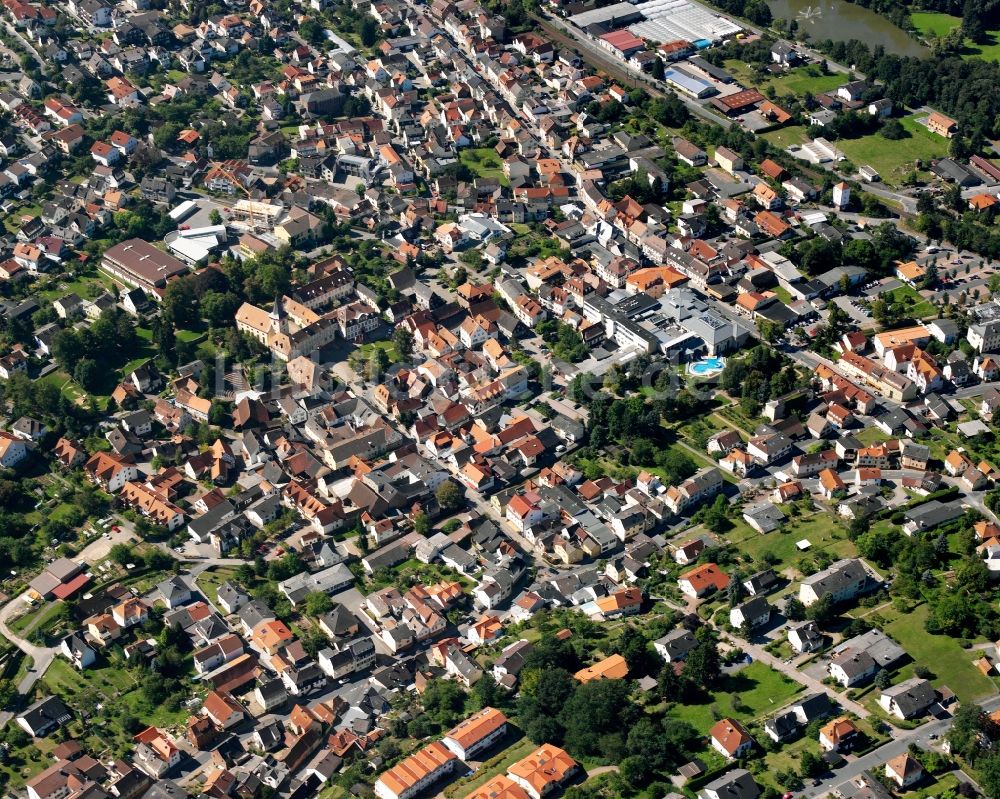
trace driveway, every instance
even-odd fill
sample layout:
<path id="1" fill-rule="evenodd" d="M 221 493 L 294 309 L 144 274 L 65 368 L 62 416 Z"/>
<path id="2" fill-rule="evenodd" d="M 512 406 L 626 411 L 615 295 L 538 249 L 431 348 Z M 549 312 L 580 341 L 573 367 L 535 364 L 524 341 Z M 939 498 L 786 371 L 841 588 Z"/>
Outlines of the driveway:
<path id="1" fill-rule="evenodd" d="M 17 685 L 18 692 L 23 695 L 29 694 L 37 681 L 44 673 L 56 655 L 57 649 L 35 645 L 14 633 L 8 625 L 13 618 L 21 614 L 27 601 L 27 595 L 23 594 L 10 602 L 0 610 L 0 634 L 12 642 L 26 655 L 33 659 L 33 666 Z"/>

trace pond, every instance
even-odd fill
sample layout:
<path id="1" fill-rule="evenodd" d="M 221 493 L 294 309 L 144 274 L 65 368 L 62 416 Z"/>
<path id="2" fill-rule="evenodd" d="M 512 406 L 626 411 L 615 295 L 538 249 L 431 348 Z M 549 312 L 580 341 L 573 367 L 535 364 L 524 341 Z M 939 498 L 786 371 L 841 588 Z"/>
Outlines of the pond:
<path id="1" fill-rule="evenodd" d="M 864 7 L 844 0 L 767 0 L 774 19 L 795 19 L 803 31 L 808 32 L 813 42 L 825 39 L 846 41 L 855 38 L 870 45 L 882 45 L 886 51 L 898 55 L 919 57 L 929 55 L 929 50 L 887 19 Z"/>

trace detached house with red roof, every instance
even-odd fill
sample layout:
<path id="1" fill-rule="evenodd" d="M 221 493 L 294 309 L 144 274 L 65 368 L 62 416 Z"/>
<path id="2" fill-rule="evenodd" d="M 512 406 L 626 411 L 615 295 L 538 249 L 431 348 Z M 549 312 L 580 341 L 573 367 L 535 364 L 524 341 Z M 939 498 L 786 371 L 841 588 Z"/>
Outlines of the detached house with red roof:
<path id="1" fill-rule="evenodd" d="M 861 740 L 862 736 L 861 732 L 854 722 L 846 717 L 840 717 L 829 722 L 820 729 L 819 736 L 819 742 L 824 751 L 845 751 L 850 749 Z"/>
<path id="2" fill-rule="evenodd" d="M 637 587 L 629 587 L 617 591 L 605 597 L 601 597 L 595 600 L 594 604 L 597 616 L 606 620 L 636 613 L 641 609 L 643 598 L 641 589 Z"/>
<path id="3" fill-rule="evenodd" d="M 970 210 L 981 212 L 990 210 L 996 207 L 1000 201 L 994 194 L 980 193 L 969 198 L 968 203 Z"/>
<path id="4" fill-rule="evenodd" d="M 135 151 L 139 142 L 134 136 L 120 130 L 117 130 L 112 133 L 110 140 L 111 145 L 117 149 L 123 157 L 127 157 L 132 155 Z"/>
<path id="5" fill-rule="evenodd" d="M 53 452 L 54 456 L 61 466 L 67 469 L 71 469 L 85 462 L 87 460 L 85 451 L 78 442 L 63 437 L 58 440 Z"/>
<path id="6" fill-rule="evenodd" d="M 68 102 L 64 102 L 55 97 L 48 97 L 44 103 L 45 114 L 61 125 L 65 126 L 83 121 L 83 114 L 74 106 Z"/>
<path id="7" fill-rule="evenodd" d="M 121 152 L 111 145 L 103 141 L 97 141 L 91 147 L 90 151 L 92 159 L 102 166 L 109 167 L 117 163 L 121 158 Z"/>
<path id="8" fill-rule="evenodd" d="M 136 765 L 155 779 L 159 779 L 171 768 L 179 763 L 183 756 L 181 751 L 173 740 L 165 733 L 154 727 L 150 727 L 133 737 L 137 744 L 134 751 L 133 758 Z"/>
<path id="9" fill-rule="evenodd" d="M 580 770 L 579 764 L 562 749 L 551 744 L 543 744 L 528 756 L 510 766 L 507 771 L 508 777 L 525 790 L 532 799 L 543 799 L 573 778 Z"/>
<path id="10" fill-rule="evenodd" d="M 716 563 L 706 563 L 680 575 L 678 579 L 678 586 L 683 593 L 694 598 L 702 597 L 714 591 L 721 591 L 728 587 L 730 580 L 727 574 L 720 569 Z"/>
<path id="11" fill-rule="evenodd" d="M 525 533 L 543 520 L 543 512 L 537 503 L 528 498 L 527 494 L 515 494 L 510 500 L 506 509 L 506 518 L 513 523 L 520 533 Z"/>
<path id="12" fill-rule="evenodd" d="M 116 76 L 107 80 L 105 83 L 108 89 L 108 101 L 116 105 L 123 106 L 130 106 L 138 104 L 141 99 L 141 95 L 138 89 L 126 79 L 121 77 Z"/>
<path id="13" fill-rule="evenodd" d="M 725 718 L 717 722 L 711 729 L 709 733 L 713 748 L 725 757 L 730 760 L 742 757 L 749 753 L 755 742 L 748 732 L 737 720 Z"/>
<path id="14" fill-rule="evenodd" d="M 138 479 L 138 470 L 135 464 L 126 461 L 111 452 L 97 452 L 84 464 L 84 471 L 92 482 L 100 486 L 107 491 L 113 493 L 121 490 L 127 482 Z"/>
<path id="15" fill-rule="evenodd" d="M 208 718 L 220 729 L 228 729 L 242 722 L 247 714 L 245 709 L 232 695 L 227 692 L 212 691 L 205 697 L 202 708 L 202 714 Z"/>

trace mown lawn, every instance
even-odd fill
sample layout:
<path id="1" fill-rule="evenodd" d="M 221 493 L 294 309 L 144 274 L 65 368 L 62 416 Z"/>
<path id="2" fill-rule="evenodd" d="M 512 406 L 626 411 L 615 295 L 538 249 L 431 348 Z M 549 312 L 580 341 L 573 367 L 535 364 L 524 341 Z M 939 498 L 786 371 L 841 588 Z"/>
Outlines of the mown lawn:
<path id="1" fill-rule="evenodd" d="M 912 115 L 899 120 L 909 136 L 900 140 L 890 140 L 877 133 L 854 139 L 840 139 L 835 144 L 856 167 L 871 165 L 887 184 L 897 185 L 914 169 L 916 160 L 924 162 L 948 155 L 949 141 L 932 133 Z"/>
<path id="2" fill-rule="evenodd" d="M 733 675 L 724 678 L 717 690 L 712 692 L 708 701 L 700 704 L 678 704 L 670 709 L 669 715 L 690 723 L 699 733 L 706 733 L 718 718 L 730 717 L 747 722 L 769 715 L 786 704 L 801 690 L 801 686 L 763 663 L 754 662 Z"/>
<path id="3" fill-rule="evenodd" d="M 665 469 L 655 464 L 640 464 L 634 465 L 616 462 L 614 458 L 607 457 L 587 458 L 577 456 L 574 461 L 579 468 L 592 477 L 596 474 L 613 476 L 617 479 L 633 478 L 642 471 L 647 471 L 657 476 L 667 485 L 673 484 Z M 690 449 L 680 445 L 677 441 L 660 447 L 660 451 L 670 451 L 690 459 L 697 470 L 716 466 L 716 462 L 706 453 L 700 452 L 693 442 L 687 442 Z M 737 479 L 727 472 L 722 471 L 722 475 L 725 482 L 736 483 Z"/>
<path id="4" fill-rule="evenodd" d="M 171 710 L 165 705 L 159 705 L 150 713 L 145 712 L 145 699 L 140 691 L 136 689 L 123 695 L 121 699 L 130 709 L 132 713 L 138 717 L 145 724 L 162 728 L 172 728 L 179 727 L 190 715 L 190 710 L 182 705 L 176 710 Z"/>
<path id="5" fill-rule="evenodd" d="M 391 365 L 400 361 L 400 356 L 396 347 L 392 340 L 380 340 L 382 341 L 367 342 L 358 346 L 354 352 L 352 352 L 349 359 L 353 369 L 355 365 L 362 366 L 368 362 L 375 350 L 380 350 L 384 351 Z"/>
<path id="6" fill-rule="evenodd" d="M 512 745 L 485 761 L 473 774 L 466 778 L 457 780 L 446 787 L 443 792 L 444 796 L 450 799 L 461 796 L 466 796 L 498 774 L 505 774 L 510 766 L 532 753 L 537 747 L 528 737 L 523 737 Z"/>
<path id="7" fill-rule="evenodd" d="M 86 690 L 93 690 L 109 698 L 120 692 L 124 693 L 135 688 L 135 681 L 125 669 L 109 665 L 99 668 L 92 668 L 80 673 L 63 658 L 57 657 L 52 661 L 43 678 L 45 683 L 53 693 L 60 695 L 72 704 L 74 698 Z"/>
<path id="8" fill-rule="evenodd" d="M 119 707 L 125 706 L 144 724 L 168 728 L 179 726 L 191 712 L 181 704 L 175 710 L 170 703 L 160 705 L 150 710 L 140 686 L 131 672 L 118 663 L 106 660 L 100 652 L 97 666 L 78 673 L 63 657 L 56 657 L 46 671 L 42 681 L 48 691 L 63 698 L 71 707 L 86 706 L 94 701 L 112 703 Z M 205 694 L 204 688 L 198 687 L 193 690 L 199 695 Z M 122 730 L 115 730 L 117 736 L 127 736 Z"/>
<path id="9" fill-rule="evenodd" d="M 912 25 L 917 32 L 924 36 L 943 37 L 961 24 L 961 18 L 949 14 L 933 12 L 911 12 L 910 17 Z"/>
<path id="10" fill-rule="evenodd" d="M 803 736 L 798 739 L 782 745 L 778 751 L 765 753 L 764 758 L 766 768 L 760 775 L 755 775 L 755 779 L 760 783 L 770 785 L 776 789 L 780 795 L 785 789 L 775 780 L 775 775 L 779 773 L 799 773 L 801 769 L 801 756 L 807 750 L 818 756 L 823 754 L 817 741 Z"/>
<path id="11" fill-rule="evenodd" d="M 96 273 L 80 277 L 74 280 L 53 281 L 44 288 L 38 290 L 35 295 L 41 299 L 52 301 L 73 292 L 83 299 L 93 299 L 110 290 L 113 285 L 112 279 L 103 273 L 97 271 Z"/>
<path id="12" fill-rule="evenodd" d="M 830 512 L 819 511 L 810 516 L 789 519 L 780 529 L 766 534 L 761 534 L 749 527 L 741 517 L 734 521 L 734 528 L 725 536 L 742 554 L 749 555 L 758 560 L 766 554 L 777 562 L 775 567 L 778 572 L 791 568 L 799 571 L 797 564 L 802 560 L 811 558 L 822 549 L 835 559 L 856 555 L 856 547 L 847 537 L 846 532 Z M 807 551 L 799 551 L 796 546 L 797 541 L 807 539 L 811 545 Z"/>
<path id="13" fill-rule="evenodd" d="M 846 76 L 842 74 L 822 74 L 817 66 L 813 65 L 800 67 L 776 76 L 765 77 L 758 79 L 752 69 L 740 59 L 729 59 L 724 62 L 725 69 L 730 72 L 739 83 L 746 86 L 755 86 L 762 91 L 769 86 L 773 86 L 779 96 L 792 94 L 797 95 L 807 93 L 811 95 L 830 91 L 846 82 Z"/>
<path id="14" fill-rule="evenodd" d="M 68 400 L 82 405 L 88 396 L 93 396 L 99 408 L 107 407 L 108 395 L 95 394 L 91 395 L 84 391 L 64 370 L 55 370 L 39 380 L 53 384 Z"/>
<path id="15" fill-rule="evenodd" d="M 979 58 L 985 60 L 1000 61 L 1000 31 L 987 31 L 986 35 L 987 43 L 979 44 L 966 41 L 965 45 L 962 49 L 962 56 L 965 58 Z"/>
<path id="16" fill-rule="evenodd" d="M 806 127 L 801 125 L 788 125 L 761 133 L 760 136 L 772 145 L 781 149 L 786 149 L 793 146 L 801 145 L 809 140 L 806 131 Z"/>
<path id="17" fill-rule="evenodd" d="M 45 626 L 46 622 L 57 616 L 62 610 L 62 601 L 54 601 L 56 602 L 47 603 L 36 609 L 19 617 L 10 623 L 10 627 L 16 632 L 22 634 L 29 629 L 36 629 Z"/>
<path id="18" fill-rule="evenodd" d="M 787 305 L 794 301 L 791 295 L 786 289 L 779 285 L 768 289 L 775 294 L 781 302 Z"/>
<path id="19" fill-rule="evenodd" d="M 819 74 L 817 69 L 813 67 L 806 67 L 794 70 L 770 81 L 779 95 L 792 94 L 798 95 L 805 94 L 813 95 L 830 91 L 843 84 L 847 76 L 840 74 L 833 74 L 827 75 Z"/>
<path id="20" fill-rule="evenodd" d="M 229 580 L 233 580 L 237 571 L 236 567 L 228 566 L 219 566 L 207 570 L 199 575 L 196 579 L 196 584 L 199 590 L 214 604 L 217 600 L 217 592 L 220 585 Z"/>
<path id="21" fill-rule="evenodd" d="M 916 788 L 902 794 L 902 796 L 908 799 L 931 799 L 931 797 L 952 796 L 958 795 L 957 791 L 958 783 L 957 777 L 953 771 L 936 778 L 929 784 L 922 783 Z"/>
<path id="22" fill-rule="evenodd" d="M 186 343 L 198 343 L 206 337 L 206 333 L 187 329 L 177 329 L 176 336 L 177 340 Z"/>
<path id="23" fill-rule="evenodd" d="M 891 302 L 902 302 L 907 309 L 907 313 L 917 319 L 923 319 L 937 316 L 937 310 L 934 305 L 919 294 L 915 289 L 908 285 L 902 285 L 881 295 L 884 300 Z"/>
<path id="24" fill-rule="evenodd" d="M 941 38 L 947 35 L 961 24 L 961 17 L 942 13 L 928 12 L 914 12 L 910 14 L 911 22 L 918 33 L 929 39 Z M 961 52 L 963 58 L 979 58 L 987 60 L 1000 60 L 1000 31 L 986 31 L 984 43 L 976 43 L 966 40 Z"/>
<path id="25" fill-rule="evenodd" d="M 502 186 L 509 186 L 509 181 L 504 174 L 501 160 L 495 151 L 490 148 L 471 148 L 462 150 L 460 154 L 460 161 L 476 175 L 481 178 L 497 180 Z"/>
<path id="26" fill-rule="evenodd" d="M 936 676 L 932 681 L 935 686 L 946 685 L 954 691 L 960 701 L 965 702 L 996 694 L 996 685 L 973 665 L 973 660 L 982 654 L 972 650 L 963 649 L 957 640 L 947 636 L 930 634 L 924 629 L 930 608 L 926 605 L 922 605 L 908 613 L 900 616 L 886 625 L 884 631 L 904 648 L 916 664 L 928 667 Z M 892 613 L 882 613 L 886 617 Z"/>
<path id="27" fill-rule="evenodd" d="M 892 437 L 887 435 L 880 429 L 873 425 L 859 430 L 851 430 L 850 433 L 862 443 L 868 446 L 890 440 Z"/>

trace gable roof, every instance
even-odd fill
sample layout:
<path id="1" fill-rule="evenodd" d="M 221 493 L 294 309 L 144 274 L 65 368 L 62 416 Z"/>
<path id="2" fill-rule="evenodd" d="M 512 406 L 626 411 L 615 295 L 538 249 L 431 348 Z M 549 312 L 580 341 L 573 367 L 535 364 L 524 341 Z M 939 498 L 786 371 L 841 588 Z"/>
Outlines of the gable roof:
<path id="1" fill-rule="evenodd" d="M 628 664 L 620 654 L 614 654 L 588 667 L 582 669 L 574 674 L 574 678 L 583 683 L 603 679 L 624 679 L 628 674 Z"/>

